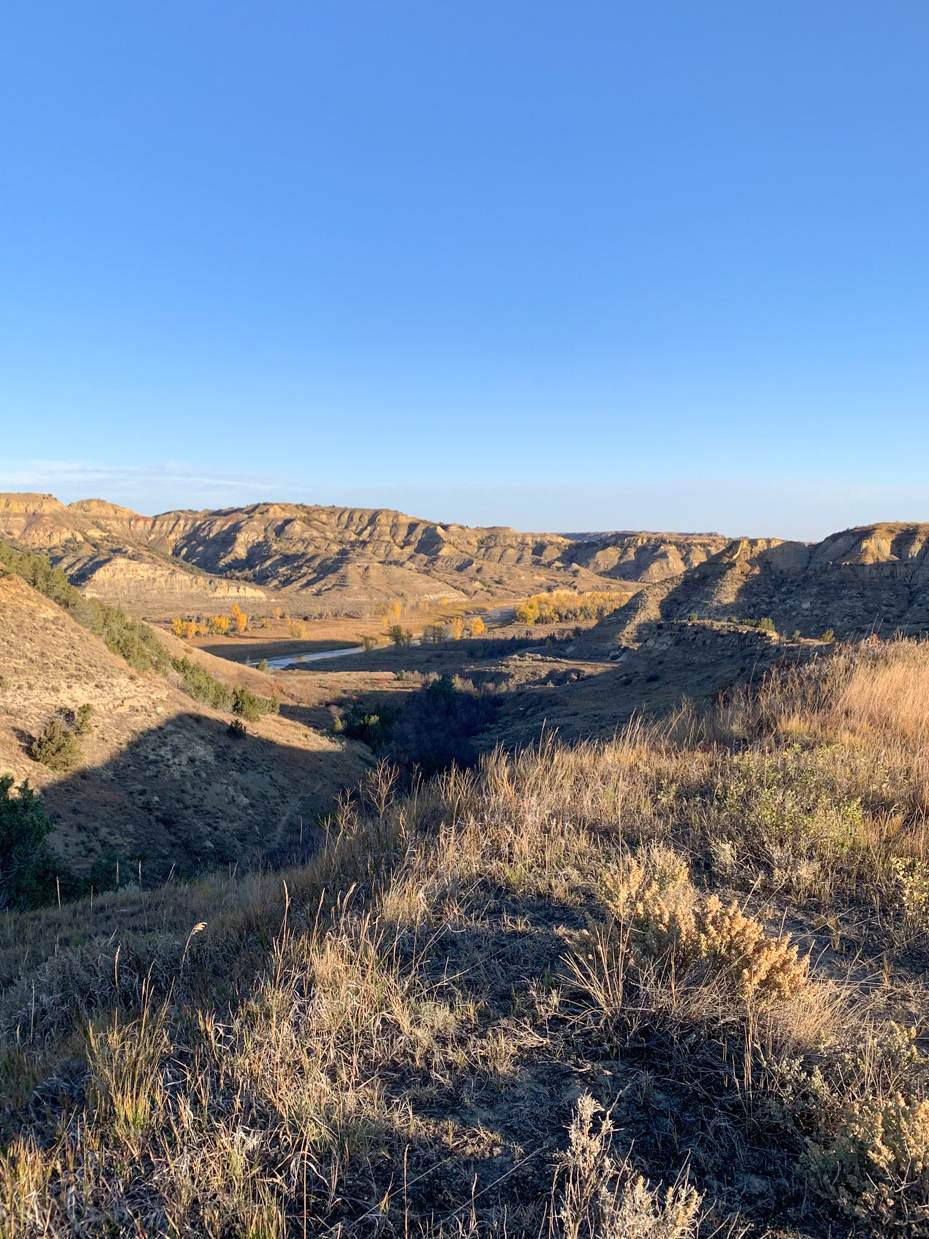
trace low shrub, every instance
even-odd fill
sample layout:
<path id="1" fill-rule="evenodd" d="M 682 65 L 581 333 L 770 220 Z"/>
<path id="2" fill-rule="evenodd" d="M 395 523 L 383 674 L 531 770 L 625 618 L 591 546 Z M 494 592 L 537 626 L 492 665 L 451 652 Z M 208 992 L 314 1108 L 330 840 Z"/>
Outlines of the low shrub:
<path id="1" fill-rule="evenodd" d="M 33 759 L 57 772 L 66 772 L 72 770 L 79 764 L 81 756 L 80 744 L 73 731 L 57 719 L 52 719 L 31 747 L 30 752 Z"/>
<path id="2" fill-rule="evenodd" d="M 689 975 L 697 985 L 711 979 L 748 1002 L 764 1003 L 789 997 L 807 983 L 808 963 L 788 936 L 768 937 L 761 922 L 745 914 L 733 903 L 725 906 L 716 895 L 701 896 L 691 884 L 686 863 L 672 850 L 655 846 L 644 851 L 642 860 L 630 859 L 620 872 L 619 880 L 606 878 L 613 908 L 632 928 L 630 945 L 644 966 L 651 962 L 670 968 L 684 981 Z"/>
<path id="3" fill-rule="evenodd" d="M 247 687 L 241 685 L 235 687 L 232 693 L 232 709 L 233 713 L 255 723 L 264 714 L 275 714 L 279 712 L 279 701 L 275 698 L 268 699 L 252 694 Z"/>
<path id="4" fill-rule="evenodd" d="M 0 909 L 8 908 L 29 909 L 52 903 L 58 898 L 73 898 L 81 893 L 82 885 L 69 868 L 56 860 L 44 843 L 52 826 L 35 793 L 25 781 L 14 794 L 12 775 L 2 775 L 0 779 Z"/>
<path id="5" fill-rule="evenodd" d="M 929 1224 L 929 1100 L 906 1100 L 899 1093 L 889 1098 L 856 1103 L 843 1113 L 835 1140 L 827 1147 L 812 1144 L 805 1161 L 811 1179 L 823 1195 L 850 1216 L 880 1226 L 879 1234 L 924 1235 Z"/>
<path id="6" fill-rule="evenodd" d="M 375 711 L 366 711 L 354 704 L 344 715 L 336 719 L 332 729 L 336 732 L 343 734 L 348 738 L 357 740 L 365 744 L 376 753 L 385 752 L 393 737 L 394 727 L 400 715 L 400 709 L 383 704 Z"/>
<path id="7" fill-rule="evenodd" d="M 687 1239 L 696 1234 L 702 1195 L 685 1182 L 663 1189 L 652 1187 L 643 1176 L 634 1173 L 628 1159 L 618 1162 L 612 1154 L 614 1127 L 611 1117 L 587 1092 L 577 1101 L 569 1133 L 569 1147 L 560 1159 L 555 1208 L 556 1234 L 561 1239 Z"/>
<path id="8" fill-rule="evenodd" d="M 226 685 L 208 673 L 199 663 L 195 663 L 185 658 L 173 660 L 173 667 L 181 676 L 183 690 L 196 700 L 203 702 L 218 710 L 228 711 L 232 704 L 232 692 Z"/>

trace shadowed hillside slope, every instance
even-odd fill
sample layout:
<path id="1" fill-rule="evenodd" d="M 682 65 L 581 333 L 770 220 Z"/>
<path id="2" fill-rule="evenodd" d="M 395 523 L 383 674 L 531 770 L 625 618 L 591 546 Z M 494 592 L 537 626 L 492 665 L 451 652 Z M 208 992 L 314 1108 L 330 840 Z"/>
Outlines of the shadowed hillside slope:
<path id="1" fill-rule="evenodd" d="M 173 864 L 189 872 L 235 862 L 249 863 L 285 847 L 299 836 L 301 817 L 310 829 L 320 813 L 329 811 L 340 788 L 358 780 L 367 765 L 361 748 L 270 714 L 248 724 L 249 735 L 237 739 L 226 734 L 231 715 L 195 701 L 180 688 L 181 677 L 169 668 L 168 675 L 135 671 L 54 603 L 13 574 L 0 574 L 0 773 L 11 773 L 18 783 L 26 779 L 39 790 L 56 828 L 49 841 L 60 857 L 84 872 L 99 855 L 112 851 L 125 859 L 144 855 L 150 877 L 164 876 Z M 71 770 L 56 771 L 30 757 L 31 746 L 53 720 L 67 724 L 85 704 L 93 707 L 92 729 L 79 738 L 80 758 Z M 190 656 L 259 693 L 273 691 L 267 677 L 200 653 Z M 187 654 L 181 643 L 168 640 L 176 657 Z"/>
<path id="2" fill-rule="evenodd" d="M 829 628 L 839 635 L 862 635 L 870 631 L 921 630 L 929 627 L 929 524 L 887 522 L 835 533 L 817 544 L 744 539 L 731 541 L 725 549 L 676 577 L 643 587 L 629 602 L 584 636 L 577 646 L 580 656 L 608 656 L 617 644 L 636 644 L 644 625 L 663 620 L 684 620 L 690 615 L 716 620 L 770 617 L 779 632 L 816 638 Z"/>

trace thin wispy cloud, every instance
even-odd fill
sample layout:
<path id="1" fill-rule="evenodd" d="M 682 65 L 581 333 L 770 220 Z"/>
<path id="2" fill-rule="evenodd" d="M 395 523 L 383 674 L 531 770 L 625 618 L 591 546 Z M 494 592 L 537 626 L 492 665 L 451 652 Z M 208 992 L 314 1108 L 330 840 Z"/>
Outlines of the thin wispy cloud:
<path id="1" fill-rule="evenodd" d="M 881 520 L 929 520 L 929 487 L 893 487 L 820 480 L 791 481 L 773 477 L 691 478 L 609 484 L 551 482 L 517 485 L 502 483 L 360 485 L 266 471 L 208 470 L 178 460 L 143 466 L 112 466 L 79 461 L 31 460 L 0 465 L 0 490 L 49 492 L 64 502 L 91 497 L 104 498 L 150 515 L 175 508 L 222 508 L 264 501 L 295 502 L 396 509 L 425 519 L 474 525 L 509 525 L 523 530 L 576 532 L 617 529 L 723 533 L 732 536 L 775 537 L 813 541 L 839 529 Z"/>
<path id="2" fill-rule="evenodd" d="M 145 466 L 111 466 L 79 461 L 33 460 L 0 464 L 0 489 L 7 491 L 34 491 L 52 494 L 63 502 L 92 497 L 126 505 L 146 514 L 178 508 L 197 508 L 227 506 L 276 497 L 284 489 L 293 490 L 293 484 L 276 474 L 265 472 L 220 471 L 198 468 L 185 462 L 167 461 Z"/>

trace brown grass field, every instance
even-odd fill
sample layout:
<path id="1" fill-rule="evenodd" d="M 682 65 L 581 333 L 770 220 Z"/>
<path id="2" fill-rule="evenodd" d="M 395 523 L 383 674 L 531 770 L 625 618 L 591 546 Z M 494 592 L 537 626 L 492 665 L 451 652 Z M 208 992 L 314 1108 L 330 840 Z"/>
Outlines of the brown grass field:
<path id="1" fill-rule="evenodd" d="M 382 1236 L 645 1239 L 929 1234 L 929 1059 L 926 1054 L 926 969 L 929 964 L 929 644 L 905 640 L 844 646 L 697 709 L 687 704 L 661 723 L 635 722 L 613 739 L 489 754 L 476 772 L 453 771 L 398 795 L 394 771 L 382 764 L 333 815 L 325 845 L 306 868 L 130 891 L 0 921 L 2 1064 L 0 1232 L 3 1236 Z"/>

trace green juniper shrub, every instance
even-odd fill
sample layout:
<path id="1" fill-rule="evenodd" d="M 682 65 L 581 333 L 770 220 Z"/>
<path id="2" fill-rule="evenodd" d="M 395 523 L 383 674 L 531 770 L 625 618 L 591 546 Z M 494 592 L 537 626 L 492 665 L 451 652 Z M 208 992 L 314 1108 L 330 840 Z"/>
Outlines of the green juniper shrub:
<path id="1" fill-rule="evenodd" d="M 232 693 L 232 712 L 252 722 L 257 722 L 261 715 L 279 712 L 279 701 L 275 698 L 268 699 L 252 694 L 246 686 L 240 685 L 235 688 Z"/>
<path id="2" fill-rule="evenodd" d="M 44 841 L 53 828 L 35 793 L 25 781 L 14 795 L 12 775 L 2 775 L 0 779 L 0 908 L 28 909 L 53 903 L 59 896 L 63 899 L 77 898 L 82 892 L 83 884 L 69 868 L 56 861 Z"/>
<path id="3" fill-rule="evenodd" d="M 85 703 L 78 708 L 74 713 L 74 721 L 73 728 L 76 733 L 82 735 L 90 733 L 93 729 L 92 720 L 96 708 L 90 703 Z"/>
<path id="4" fill-rule="evenodd" d="M 65 772 L 74 769 L 79 763 L 81 756 L 80 743 L 74 733 L 58 719 L 52 719 L 38 738 L 32 744 L 30 752 L 33 759 L 55 771 Z"/>
<path id="5" fill-rule="evenodd" d="M 206 703 L 215 709 L 224 711 L 230 708 L 232 701 L 232 693 L 227 686 L 207 672 L 199 663 L 194 663 L 185 657 L 173 660 L 173 667 L 181 676 L 183 689 L 196 700 Z"/>
<path id="6" fill-rule="evenodd" d="M 120 883 L 120 866 L 122 862 L 122 871 L 132 881 L 133 865 L 131 861 L 125 858 L 121 859 L 117 853 L 111 849 L 107 849 L 95 858 L 90 869 L 87 881 L 89 886 L 96 892 L 103 892 L 117 889 Z"/>
<path id="7" fill-rule="evenodd" d="M 384 704 L 379 706 L 376 712 L 367 712 L 355 704 L 342 716 L 334 721 L 333 730 L 344 735 L 348 738 L 358 740 L 365 744 L 375 752 L 383 752 L 388 747 L 393 736 L 394 727 L 401 714 L 401 709 Z"/>
<path id="8" fill-rule="evenodd" d="M 834 643 L 835 639 L 835 634 L 833 628 L 827 628 L 822 634 L 820 640 L 826 643 Z"/>
<path id="9" fill-rule="evenodd" d="M 386 755 L 403 770 L 410 772 L 415 768 L 427 775 L 446 769 L 453 764 L 464 767 L 473 765 L 477 757 L 471 740 L 492 722 L 500 701 L 495 692 L 479 689 L 456 675 L 430 678 L 419 690 L 405 697 L 402 708 L 382 702 L 365 706 L 355 704 L 334 722 L 333 731 L 366 744 L 376 753 Z"/>
<path id="10" fill-rule="evenodd" d="M 238 739 L 244 738 L 248 734 L 247 729 L 241 719 L 237 717 L 232 720 L 227 728 L 227 733 L 231 738 Z"/>
<path id="11" fill-rule="evenodd" d="M 256 669 L 260 672 L 267 673 L 268 669 L 268 661 L 265 657 L 258 662 Z"/>
<path id="12" fill-rule="evenodd" d="M 389 755 L 399 766 L 409 769 L 416 767 L 425 774 L 429 775 L 452 766 L 469 767 L 477 760 L 472 740 L 493 721 L 500 701 L 493 691 L 477 688 L 469 681 L 456 676 L 442 676 L 406 698 L 390 746 Z"/>
<path id="13" fill-rule="evenodd" d="M 770 617 L 763 617 L 759 619 L 749 618 L 744 618 L 738 619 L 734 617 L 730 617 L 730 622 L 768 632 L 776 632 L 776 627 L 773 621 Z"/>

